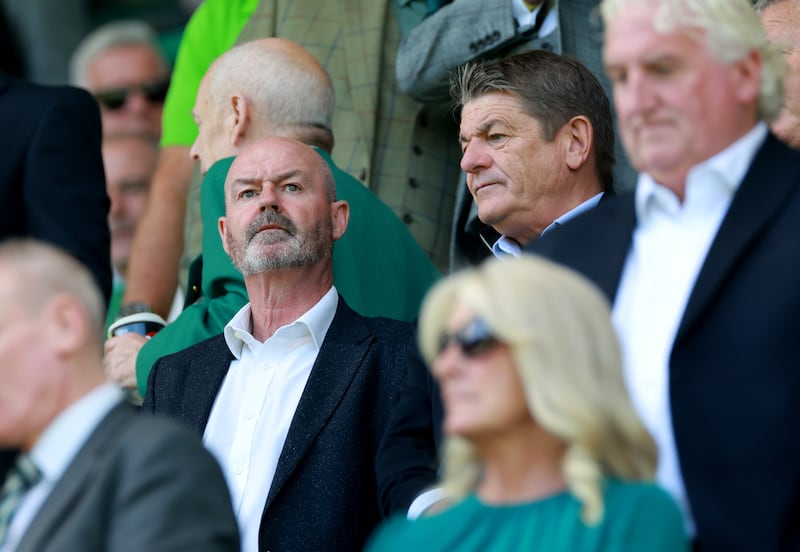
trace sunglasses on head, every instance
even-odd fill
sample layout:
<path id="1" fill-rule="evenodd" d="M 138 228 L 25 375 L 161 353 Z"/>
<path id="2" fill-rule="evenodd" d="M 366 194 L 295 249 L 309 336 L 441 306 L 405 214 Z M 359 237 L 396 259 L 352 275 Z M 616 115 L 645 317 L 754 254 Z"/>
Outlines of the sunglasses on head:
<path id="1" fill-rule="evenodd" d="M 450 333 L 444 332 L 440 337 L 438 349 L 438 354 L 441 354 L 450 344 L 454 344 L 459 347 L 463 355 L 470 358 L 479 356 L 489 352 L 500 342 L 491 332 L 490 328 L 486 322 L 478 318 L 469 323 L 460 330 L 454 333 Z"/>
<path id="2" fill-rule="evenodd" d="M 166 96 L 169 85 L 169 80 L 160 80 L 137 85 L 112 89 L 96 92 L 94 96 L 98 102 L 106 108 L 113 111 L 123 107 L 132 93 L 138 90 L 150 103 L 163 103 Z"/>

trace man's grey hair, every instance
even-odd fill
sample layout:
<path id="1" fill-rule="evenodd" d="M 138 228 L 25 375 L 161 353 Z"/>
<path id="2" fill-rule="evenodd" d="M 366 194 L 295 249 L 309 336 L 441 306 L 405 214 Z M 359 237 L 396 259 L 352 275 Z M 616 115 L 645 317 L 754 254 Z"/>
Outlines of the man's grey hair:
<path id="1" fill-rule="evenodd" d="M 158 43 L 156 34 L 152 27 L 143 21 L 135 20 L 122 20 L 101 26 L 85 37 L 76 49 L 71 58 L 70 65 L 70 81 L 72 85 L 81 87 L 88 88 L 88 66 L 98 56 L 114 48 L 139 45 L 151 48 L 157 56 L 161 63 L 166 74 L 168 70 L 168 64 Z"/>
<path id="2" fill-rule="evenodd" d="M 768 122 L 774 120 L 782 110 L 783 96 L 783 74 L 785 65 L 781 52 L 769 42 L 760 20 L 756 14 L 751 0 L 656 0 L 657 10 L 652 24 L 658 33 L 668 34 L 679 31 L 698 34 L 697 38 L 704 43 L 709 54 L 719 62 L 730 63 L 740 60 L 754 51 L 758 52 L 762 60 L 760 90 L 757 108 L 757 118 Z M 617 14 L 631 6 L 655 0 L 602 0 L 600 9 L 606 28 Z"/>
<path id="3" fill-rule="evenodd" d="M 784 2 L 788 0 L 756 0 L 754 7 L 755 11 L 760 14 L 763 10 L 772 5 L 776 5 Z"/>

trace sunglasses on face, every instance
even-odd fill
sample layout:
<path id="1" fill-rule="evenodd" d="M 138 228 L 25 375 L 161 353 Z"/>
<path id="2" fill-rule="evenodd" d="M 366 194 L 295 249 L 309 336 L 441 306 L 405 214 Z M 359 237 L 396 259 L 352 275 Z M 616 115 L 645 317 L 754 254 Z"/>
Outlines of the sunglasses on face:
<path id="1" fill-rule="evenodd" d="M 169 85 L 169 80 L 160 80 L 122 88 L 110 89 L 97 92 L 93 95 L 99 103 L 106 108 L 113 111 L 123 107 L 132 93 L 136 91 L 140 92 L 150 103 L 163 103 L 166 96 Z"/>
<path id="2" fill-rule="evenodd" d="M 491 332 L 491 330 L 486 322 L 478 318 L 469 323 L 460 330 L 454 333 L 450 333 L 444 332 L 440 337 L 438 349 L 438 355 L 441 355 L 449 345 L 454 344 L 458 347 L 463 355 L 470 358 L 476 357 L 488 353 L 501 342 Z"/>

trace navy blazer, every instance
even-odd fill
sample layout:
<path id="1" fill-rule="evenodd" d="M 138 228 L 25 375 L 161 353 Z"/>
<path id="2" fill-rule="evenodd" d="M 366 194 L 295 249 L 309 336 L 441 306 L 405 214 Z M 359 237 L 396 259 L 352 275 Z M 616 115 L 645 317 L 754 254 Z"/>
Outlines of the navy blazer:
<path id="1" fill-rule="evenodd" d="M 383 434 L 412 350 L 414 333 L 409 323 L 383 318 L 366 318 L 351 310 L 340 295 L 337 311 L 324 340 L 291 423 L 262 515 L 259 550 L 358 551 L 381 518 L 378 505 L 375 460 L 379 442 Z M 233 357 L 221 333 L 186 350 L 161 358 L 150 373 L 143 409 L 178 417 L 202 435 L 216 397 Z"/>
<path id="2" fill-rule="evenodd" d="M 697 526 L 697 546 L 702 550 L 800 550 L 800 441 L 797 424 L 800 419 L 800 169 L 800 152 L 793 151 L 770 134 L 758 151 L 725 216 L 698 275 L 677 332 L 669 362 L 670 403 L 677 450 L 688 497 Z M 576 269 L 595 282 L 613 303 L 636 224 L 633 193 L 604 203 L 530 245 L 529 250 Z"/>
<path id="3" fill-rule="evenodd" d="M 112 282 L 108 220 L 109 204 L 101 155 L 101 125 L 98 105 L 87 91 L 76 88 L 40 86 L 11 78 L 0 72 L 0 177 L 0 240 L 14 236 L 28 236 L 51 243 L 64 249 L 82 261 L 92 272 L 107 302 L 111 294 Z"/>

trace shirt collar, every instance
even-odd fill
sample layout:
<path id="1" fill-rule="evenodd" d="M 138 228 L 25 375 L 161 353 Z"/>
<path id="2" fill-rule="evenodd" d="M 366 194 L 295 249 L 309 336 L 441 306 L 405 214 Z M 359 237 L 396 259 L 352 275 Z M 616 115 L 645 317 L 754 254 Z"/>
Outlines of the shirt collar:
<path id="1" fill-rule="evenodd" d="M 544 229 L 541 234 L 542 236 L 546 233 L 576 216 L 596 206 L 603 196 L 604 192 L 600 192 L 560 216 Z M 521 247 L 517 241 L 506 236 L 502 235 L 491 247 L 493 254 L 497 257 L 502 257 L 508 255 L 519 256 L 521 252 Z"/>
<path id="2" fill-rule="evenodd" d="M 46 428 L 31 450 L 31 458 L 46 480 L 55 481 L 61 477 L 66 468 L 100 422 L 112 408 L 123 400 L 124 394 L 115 384 L 105 383 L 92 390 L 59 414 Z"/>
<path id="3" fill-rule="evenodd" d="M 313 306 L 295 321 L 278 329 L 273 335 L 284 334 L 292 334 L 294 330 L 299 329 L 310 334 L 318 351 L 331 324 L 338 306 L 338 293 L 335 286 L 331 286 L 328 292 Z M 260 343 L 252 336 L 252 317 L 251 304 L 248 303 L 238 311 L 226 325 L 223 331 L 224 338 L 229 349 L 236 359 L 241 359 L 242 350 L 245 345 L 252 347 Z"/>
<path id="4" fill-rule="evenodd" d="M 686 183 L 686 196 L 690 194 L 692 189 L 704 180 L 704 176 L 710 173 L 720 182 L 730 196 L 735 193 L 745 176 L 759 148 L 768 134 L 767 123 L 759 122 L 747 133 L 722 151 L 691 168 L 687 174 Z M 649 208 L 653 202 L 664 200 L 667 195 L 674 196 L 674 194 L 664 186 L 658 183 L 648 173 L 640 173 L 638 177 L 635 196 L 637 220 L 645 220 Z"/>

